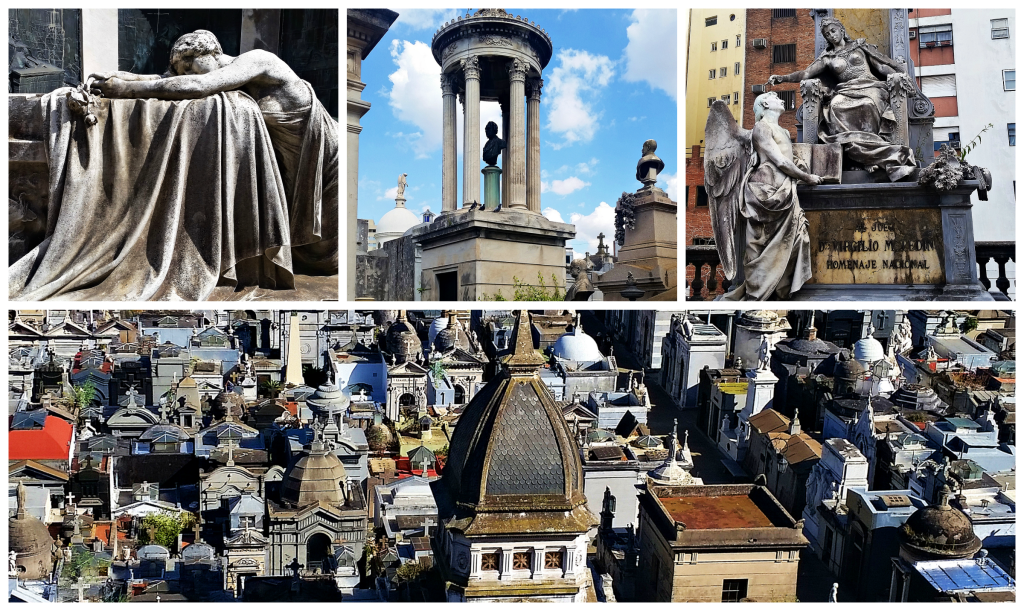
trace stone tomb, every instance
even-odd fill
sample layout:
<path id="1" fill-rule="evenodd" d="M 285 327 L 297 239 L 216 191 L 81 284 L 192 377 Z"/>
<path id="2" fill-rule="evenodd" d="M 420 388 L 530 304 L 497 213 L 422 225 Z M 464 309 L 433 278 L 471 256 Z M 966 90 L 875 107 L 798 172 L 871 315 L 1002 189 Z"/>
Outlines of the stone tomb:
<path id="1" fill-rule="evenodd" d="M 884 183 L 802 185 L 798 187 L 799 199 L 808 221 L 811 242 L 812 278 L 793 298 L 797 300 L 827 299 L 832 300 L 894 299 L 905 300 L 961 299 L 990 300 L 990 295 L 978 281 L 970 194 L 979 187 L 977 181 L 965 181 L 951 191 L 940 193 L 912 182 Z"/>

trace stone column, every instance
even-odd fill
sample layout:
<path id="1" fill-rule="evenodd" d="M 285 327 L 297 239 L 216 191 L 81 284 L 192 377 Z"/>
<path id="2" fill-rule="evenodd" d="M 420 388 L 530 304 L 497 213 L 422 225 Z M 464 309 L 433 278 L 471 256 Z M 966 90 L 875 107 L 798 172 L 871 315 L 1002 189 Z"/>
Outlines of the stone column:
<path id="1" fill-rule="evenodd" d="M 526 167 L 527 171 L 526 186 L 526 200 L 528 210 L 540 214 L 541 210 L 540 127 L 540 99 L 543 80 L 539 78 L 532 78 L 528 80 L 527 127 L 527 150 Z"/>
<path id="2" fill-rule="evenodd" d="M 457 207 L 457 172 L 456 109 L 455 90 L 452 77 L 446 74 L 441 74 L 441 85 L 443 104 L 443 143 L 442 166 L 442 213 L 454 212 Z"/>
<path id="3" fill-rule="evenodd" d="M 466 143 L 465 138 L 465 129 L 467 116 L 466 111 L 466 103 L 465 90 L 463 89 L 457 93 L 459 105 L 462 107 L 464 131 L 463 138 L 463 150 L 465 156 L 465 147 Z M 464 194 L 468 192 L 465 171 L 463 175 L 462 187 L 461 192 Z M 456 201 L 460 200 L 459 199 L 458 195 L 456 195 Z"/>
<path id="4" fill-rule="evenodd" d="M 475 56 L 471 56 L 461 61 L 466 83 L 464 134 L 464 181 L 465 189 L 463 197 L 464 207 L 480 202 L 480 166 L 481 158 L 480 135 L 480 76 L 479 59 Z"/>
<path id="5" fill-rule="evenodd" d="M 504 169 L 509 167 L 507 161 L 508 157 L 509 135 L 509 115 L 508 117 L 509 108 L 508 97 L 499 100 L 499 106 L 501 114 L 501 137 L 504 142 L 504 146 L 501 156 L 501 167 Z M 503 172 L 501 178 L 501 202 L 504 203 L 508 202 L 508 172 Z"/>
<path id="6" fill-rule="evenodd" d="M 510 84 L 510 130 L 508 148 L 508 158 L 505 164 L 509 191 L 508 204 L 511 209 L 526 209 L 526 193 L 525 108 L 525 94 L 526 64 L 518 59 L 513 59 L 508 65 Z"/>

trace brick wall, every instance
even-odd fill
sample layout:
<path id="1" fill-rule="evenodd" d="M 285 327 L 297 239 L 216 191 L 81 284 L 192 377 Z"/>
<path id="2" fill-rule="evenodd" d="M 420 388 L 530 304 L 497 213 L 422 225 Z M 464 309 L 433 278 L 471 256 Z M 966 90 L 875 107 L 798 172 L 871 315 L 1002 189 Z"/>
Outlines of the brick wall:
<path id="1" fill-rule="evenodd" d="M 814 60 L 815 35 L 814 22 L 809 9 L 796 9 L 796 16 L 772 20 L 772 9 L 748 9 L 746 15 L 745 61 L 745 100 L 742 125 L 749 130 L 754 124 L 753 105 L 754 96 L 751 87 L 756 84 L 764 84 L 772 74 L 784 75 L 808 67 Z M 796 60 L 792 62 L 772 64 L 772 46 L 783 44 L 796 44 Z M 786 111 L 779 119 L 779 124 L 790 131 L 793 141 L 797 137 L 795 109 Z M 796 91 L 796 109 L 802 103 L 798 83 L 787 83 L 773 86 L 771 91 Z M 763 49 L 754 49 L 753 41 L 760 38 L 766 39 L 768 45 Z"/>

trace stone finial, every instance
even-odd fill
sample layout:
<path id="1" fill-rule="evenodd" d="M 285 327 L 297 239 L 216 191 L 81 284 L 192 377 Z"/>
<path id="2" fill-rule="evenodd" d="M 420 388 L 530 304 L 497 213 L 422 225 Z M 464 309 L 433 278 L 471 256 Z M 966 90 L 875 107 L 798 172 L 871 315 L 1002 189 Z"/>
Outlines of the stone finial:
<path id="1" fill-rule="evenodd" d="M 534 350 L 530 319 L 528 310 L 522 309 L 516 312 L 516 321 L 511 342 L 512 353 L 502 358 L 502 362 L 509 368 L 511 372 L 521 374 L 525 373 L 530 374 L 534 373 L 547 361 Z"/>

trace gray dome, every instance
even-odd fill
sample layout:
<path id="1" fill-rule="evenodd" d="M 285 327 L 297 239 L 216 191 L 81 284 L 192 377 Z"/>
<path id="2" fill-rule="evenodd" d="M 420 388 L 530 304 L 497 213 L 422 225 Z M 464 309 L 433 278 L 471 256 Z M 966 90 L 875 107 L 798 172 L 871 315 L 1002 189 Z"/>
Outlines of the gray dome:
<path id="1" fill-rule="evenodd" d="M 552 353 L 555 357 L 566 360 L 578 362 L 594 362 L 603 360 L 604 356 L 593 338 L 584 332 L 580 326 L 576 326 L 573 331 L 563 334 L 555 343 L 552 349 Z"/>
<path id="2" fill-rule="evenodd" d="M 53 561 L 50 551 L 53 541 L 45 524 L 28 513 L 26 507 L 26 496 L 23 483 L 19 483 L 17 488 L 18 510 L 16 517 L 9 520 L 9 549 L 17 553 L 18 578 L 34 580 L 47 578 L 53 569 Z"/>
<path id="3" fill-rule="evenodd" d="M 326 413 L 330 413 L 347 410 L 351 401 L 350 397 L 339 388 L 332 379 L 329 380 L 317 388 L 317 390 L 307 397 L 306 404 L 313 410 Z"/>
<path id="4" fill-rule="evenodd" d="M 965 513 L 949 505 L 948 499 L 949 489 L 944 487 L 938 504 L 918 509 L 898 530 L 898 537 L 903 550 L 915 559 L 953 559 L 970 558 L 981 549 L 981 542 L 975 533 L 971 521 Z"/>
<path id="5" fill-rule="evenodd" d="M 337 456 L 327 450 L 323 442 L 315 439 L 310 450 L 302 454 L 285 472 L 282 479 L 280 496 L 282 504 L 300 508 L 319 502 L 336 505 L 344 505 L 346 500 L 343 488 L 347 479 L 346 470 Z"/>
<path id="6" fill-rule="evenodd" d="M 406 319 L 405 310 L 401 311 L 397 320 L 388 328 L 385 339 L 386 346 L 386 350 L 393 355 L 405 357 L 415 354 L 420 351 L 420 341 L 415 329 Z"/>

